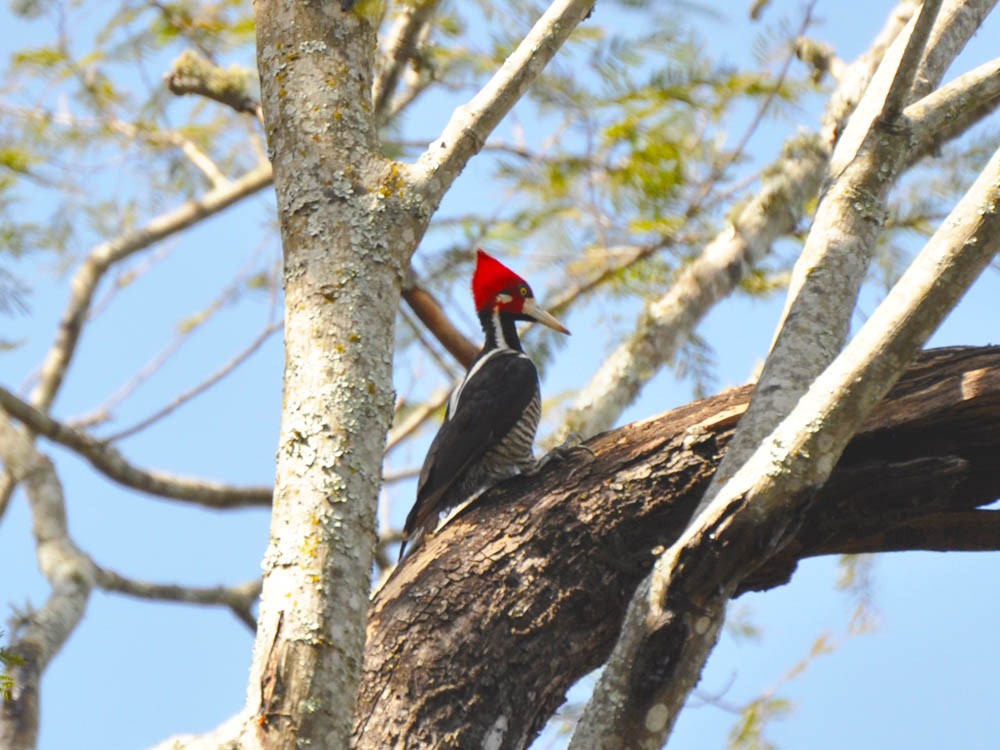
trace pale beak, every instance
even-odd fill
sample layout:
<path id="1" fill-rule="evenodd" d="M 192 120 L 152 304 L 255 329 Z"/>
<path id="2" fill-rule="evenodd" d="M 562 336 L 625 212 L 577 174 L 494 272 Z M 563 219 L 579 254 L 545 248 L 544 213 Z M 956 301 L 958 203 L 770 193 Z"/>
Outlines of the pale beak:
<path id="1" fill-rule="evenodd" d="M 552 329 L 560 332 L 569 335 L 570 331 L 564 326 L 553 316 L 540 307 L 531 296 L 524 300 L 522 311 L 523 314 L 529 316 L 538 322 Z"/>

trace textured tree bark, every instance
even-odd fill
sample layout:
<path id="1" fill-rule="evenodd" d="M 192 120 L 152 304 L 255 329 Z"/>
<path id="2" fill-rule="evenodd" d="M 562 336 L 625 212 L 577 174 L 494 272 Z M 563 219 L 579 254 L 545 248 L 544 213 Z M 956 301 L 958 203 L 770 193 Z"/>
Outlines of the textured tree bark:
<path id="1" fill-rule="evenodd" d="M 251 719 L 240 741 L 241 747 L 288 748 L 346 748 L 365 635 L 366 597 L 371 574 L 381 459 L 393 408 L 392 361 L 394 323 L 400 292 L 404 254 L 399 236 L 388 228 L 400 225 L 396 166 L 382 156 L 370 103 L 376 37 L 368 19 L 358 11 L 342 10 L 342 3 L 295 3 L 261 0 L 257 4 L 258 64 L 284 253 L 285 349 L 284 399 L 269 547 L 263 563 L 264 577 L 246 712 Z"/>
<path id="2" fill-rule="evenodd" d="M 574 681 L 603 662 L 614 643 L 630 596 L 653 564 L 655 554 L 676 540 L 707 485 L 749 398 L 749 388 L 741 388 L 596 437 L 567 459 L 552 463 L 537 476 L 516 478 L 491 491 L 449 523 L 397 571 L 372 601 L 364 673 L 354 731 L 356 748 L 451 747 L 522 748 L 536 735 Z M 1000 428 L 1000 347 L 928 351 L 905 375 L 851 443 L 787 548 L 746 577 L 740 590 L 769 588 L 788 581 L 799 559 L 817 554 L 906 549 L 1000 549 L 1000 513 L 974 510 L 1000 496 Z"/>

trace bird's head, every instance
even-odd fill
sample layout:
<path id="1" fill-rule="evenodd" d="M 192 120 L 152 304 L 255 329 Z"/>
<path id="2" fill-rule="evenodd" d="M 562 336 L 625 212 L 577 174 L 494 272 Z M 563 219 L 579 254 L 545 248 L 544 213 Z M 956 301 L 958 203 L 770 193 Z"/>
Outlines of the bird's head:
<path id="1" fill-rule="evenodd" d="M 511 315 L 514 319 L 535 321 L 564 334 L 571 333 L 557 319 L 539 306 L 535 300 L 531 287 L 525 280 L 503 264 L 480 249 L 477 253 L 477 262 L 472 282 L 473 295 L 477 312 L 497 310 L 502 314 Z"/>

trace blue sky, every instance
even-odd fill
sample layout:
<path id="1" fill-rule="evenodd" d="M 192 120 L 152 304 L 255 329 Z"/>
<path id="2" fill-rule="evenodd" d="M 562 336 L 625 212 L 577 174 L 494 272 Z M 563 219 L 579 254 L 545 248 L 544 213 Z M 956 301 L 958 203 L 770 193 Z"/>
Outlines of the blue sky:
<path id="1" fill-rule="evenodd" d="M 787 587 L 738 600 L 763 635 L 756 642 L 725 637 L 708 664 L 700 689 L 736 706 L 776 684 L 826 632 L 838 643 L 836 653 L 820 658 L 779 693 L 795 702 L 793 714 L 772 726 L 768 736 L 782 748 L 995 748 L 1000 717 L 993 707 L 993 678 L 1000 650 L 991 632 L 1000 621 L 1000 598 L 993 593 L 1000 573 L 1000 555 L 909 553 L 881 556 L 873 568 L 873 599 L 881 618 L 874 633 L 844 637 L 854 604 L 848 595 L 835 590 L 836 560 L 808 560 Z M 140 602 L 95 591 L 85 620 L 45 675 L 41 750 L 70 747 L 141 748 L 177 733 L 207 731 L 242 706 L 252 643 L 250 632 L 231 615 L 218 609 Z M 210 512 L 142 496 L 105 481 L 78 458 L 45 443 L 68 492 L 69 520 L 74 539 L 100 563 L 133 577 L 201 585 L 242 582 L 257 575 L 268 533 L 264 511 Z M 176 240 L 156 271 L 120 293 L 115 304 L 88 328 L 76 363 L 54 411 L 65 419 L 89 411 L 170 338 L 180 315 L 193 313 L 209 301 L 244 262 L 248 251 L 266 231 L 271 196 L 264 193 Z M 122 446 L 139 465 L 248 484 L 271 483 L 280 404 L 281 344 L 274 338 L 229 382 Z M 252 339 L 268 314 L 263 295 L 225 314 L 188 344 L 183 355 L 121 408 L 121 425 L 141 417 L 227 360 L 235 348 Z M 765 353 L 781 308 L 781 297 L 759 302 L 740 297 L 717 308 L 698 331 L 715 346 L 719 387 L 744 382 Z M 30 296 L 31 315 L 2 321 L 5 338 L 25 340 L 23 347 L 0 355 L 0 383 L 17 389 L 42 359 L 68 295 L 68 275 L 54 272 Z M 0 603 L 6 608 L 42 604 L 48 588 L 35 567 L 26 502 L 19 494 L 0 526 Z M 1000 322 L 1000 275 L 989 271 L 932 339 L 931 345 L 995 343 Z M 848 60 L 864 48 L 893 4 L 824 1 L 816 11 L 826 21 L 818 32 Z M 574 332 L 543 387 L 549 393 L 580 386 L 579 375 L 591 372 L 611 343 L 599 335 L 600 325 L 584 310 L 565 321 Z M 723 747 L 734 716 L 713 705 L 684 712 L 671 746 Z M 725 12 L 745 14 L 745 5 L 717 1 L 720 17 L 703 23 L 715 56 L 738 65 L 751 58 L 752 40 L 741 23 L 725 22 Z M 691 400 L 691 384 L 665 372 L 655 379 L 621 422 L 646 417 Z M 442 214 L 461 211 L 464 201 L 496 199 L 473 163 L 442 206 Z M 757 135 L 751 150 L 766 159 L 796 126 L 815 127 L 816 109 L 804 108 L 795 122 L 775 124 Z M 994 55 L 999 24 L 995 17 L 963 57 L 963 70 Z M 411 125 L 429 137 L 440 128 L 448 112 L 428 106 L 413 115 Z M 5 56 L 33 32 L 6 16 L 0 50 Z M 798 3 L 775 3 L 776 11 L 794 12 Z M 633 18 L 624 12 L 614 22 L 628 24 Z M 413 447 L 411 461 L 419 462 L 421 448 Z"/>

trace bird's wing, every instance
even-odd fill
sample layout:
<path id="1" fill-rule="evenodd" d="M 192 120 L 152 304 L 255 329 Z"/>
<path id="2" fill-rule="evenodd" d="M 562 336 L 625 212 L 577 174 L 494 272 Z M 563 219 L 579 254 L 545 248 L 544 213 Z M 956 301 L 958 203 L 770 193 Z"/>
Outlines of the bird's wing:
<path id="1" fill-rule="evenodd" d="M 438 511 L 441 499 L 468 468 L 494 446 L 514 427 L 534 395 L 538 386 L 537 370 L 529 358 L 518 352 L 500 350 L 479 368 L 474 365 L 463 384 L 458 398 L 431 444 L 420 474 L 416 501 L 406 520 L 403 533 L 405 540 L 434 513 Z"/>

